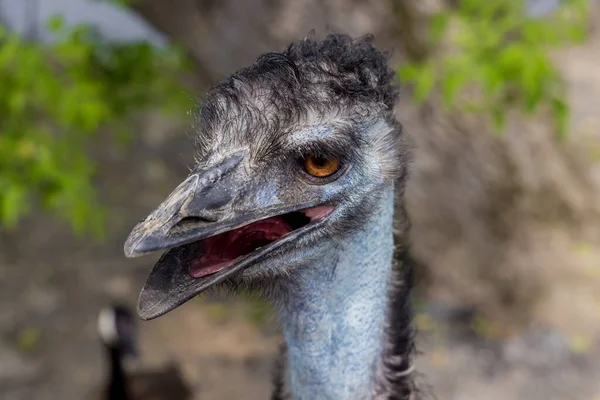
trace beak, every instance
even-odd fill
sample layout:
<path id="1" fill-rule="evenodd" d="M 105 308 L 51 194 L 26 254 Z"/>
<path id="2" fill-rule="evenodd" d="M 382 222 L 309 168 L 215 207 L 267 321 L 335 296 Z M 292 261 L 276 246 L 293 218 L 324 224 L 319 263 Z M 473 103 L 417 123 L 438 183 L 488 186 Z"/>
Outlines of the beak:
<path id="1" fill-rule="evenodd" d="M 274 194 L 266 196 L 263 189 L 277 187 L 273 178 L 261 177 L 248 177 L 240 165 L 245 153 L 236 153 L 200 173 L 192 174 L 170 194 L 166 200 L 143 221 L 136 225 L 127 239 L 124 248 L 126 257 L 135 257 L 159 250 L 167 250 L 155 265 L 141 291 L 138 303 L 138 314 L 144 320 L 152 319 L 164 314 L 184 303 L 209 287 L 219 283 L 267 257 L 268 253 L 295 238 L 303 228 L 288 231 L 272 242 L 257 247 L 249 253 L 235 256 L 227 266 L 194 278 L 189 271 L 195 261 L 210 258 L 204 239 L 224 233 L 231 234 L 248 225 L 292 212 L 317 205 L 313 199 L 311 204 L 297 204 L 293 208 L 285 207 L 277 194 L 279 189 L 275 189 Z M 231 244 L 224 247 L 236 251 L 241 248 Z"/>
<path id="2" fill-rule="evenodd" d="M 130 258 L 161 250 L 169 249 L 157 262 L 141 291 L 138 303 L 138 315 L 145 320 L 155 318 L 175 308 L 191 298 L 213 283 L 214 279 L 200 280 L 192 278 L 188 272 L 188 267 L 193 260 L 202 254 L 202 246 L 194 245 L 194 242 L 230 229 L 236 224 L 236 218 L 231 218 L 231 203 L 239 187 L 239 183 L 235 179 L 235 170 L 243 158 L 244 153 L 237 153 L 201 173 L 192 174 L 183 182 L 144 220 L 135 226 L 125 242 L 124 251 L 126 256 Z"/>
<path id="3" fill-rule="evenodd" d="M 130 258 L 196 241 L 210 234 L 216 234 L 219 228 L 226 230 L 228 224 L 224 224 L 216 229 L 214 223 L 222 219 L 225 212 L 225 207 L 230 204 L 239 184 L 235 181 L 233 171 L 243 158 L 243 153 L 236 153 L 223 161 L 218 165 L 205 171 L 201 174 L 197 173 L 191 175 L 173 191 L 163 203 L 144 220 L 136 225 L 126 240 L 124 248 L 125 255 Z"/>

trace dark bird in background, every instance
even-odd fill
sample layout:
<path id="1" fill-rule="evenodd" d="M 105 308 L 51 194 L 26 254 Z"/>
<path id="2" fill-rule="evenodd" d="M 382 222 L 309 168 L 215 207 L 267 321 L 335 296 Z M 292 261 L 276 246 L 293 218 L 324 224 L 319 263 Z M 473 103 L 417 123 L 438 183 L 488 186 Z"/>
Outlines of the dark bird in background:
<path id="1" fill-rule="evenodd" d="M 106 376 L 108 382 L 89 398 L 101 400 L 164 400 L 168 399 L 175 400 L 192 399 L 192 393 L 183 380 L 178 369 L 175 365 L 171 365 L 164 370 L 127 372 L 124 363 L 124 357 L 137 357 L 137 340 L 135 319 L 132 314 L 125 306 L 115 305 L 101 310 L 98 316 L 98 332 L 107 356 L 107 371 Z"/>
<path id="2" fill-rule="evenodd" d="M 407 173 L 408 153 L 403 132 L 393 113 L 398 97 L 394 71 L 388 67 L 388 56 L 374 48 L 371 35 L 355 39 L 342 35 L 331 35 L 321 42 L 308 38 L 292 43 L 285 51 L 262 54 L 252 66 L 242 69 L 215 86 L 204 98 L 196 116 L 196 161 L 191 173 L 156 210 L 134 228 L 125 244 L 125 255 L 133 257 L 160 250 L 167 250 L 154 267 L 139 297 L 138 314 L 146 320 L 162 316 L 210 287 L 238 290 L 248 287 L 259 292 L 273 304 L 282 326 L 286 343 L 277 372 L 273 399 L 409 399 L 412 391 L 413 333 L 409 300 L 412 277 L 410 265 L 394 265 L 405 258 L 408 224 L 404 209 L 403 195 Z M 400 225 L 395 228 L 402 243 L 394 243 L 394 213 Z"/>

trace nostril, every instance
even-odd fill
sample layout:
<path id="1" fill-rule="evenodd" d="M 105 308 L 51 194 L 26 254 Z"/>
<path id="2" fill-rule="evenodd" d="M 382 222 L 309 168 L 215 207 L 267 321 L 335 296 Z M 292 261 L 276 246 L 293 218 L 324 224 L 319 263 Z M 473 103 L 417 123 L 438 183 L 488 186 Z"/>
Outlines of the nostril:
<path id="1" fill-rule="evenodd" d="M 208 222 L 212 223 L 217 222 L 219 218 L 217 214 L 212 212 L 206 211 L 208 212 L 202 212 L 198 214 L 192 216 L 188 216 L 181 219 L 182 222 L 191 223 L 201 223 Z"/>
<path id="2" fill-rule="evenodd" d="M 218 217 L 213 214 L 207 213 L 200 216 L 189 216 L 183 218 L 171 228 L 171 231 L 184 231 L 200 227 L 200 226 L 218 221 Z"/>
<path id="3" fill-rule="evenodd" d="M 212 215 L 212 211 L 220 209 L 230 203 L 233 198 L 231 187 L 224 187 L 214 188 L 208 188 L 206 192 L 199 194 L 195 194 L 193 198 L 188 201 L 182 209 L 182 213 L 186 215 L 192 215 L 201 217 L 205 217 L 205 214 Z"/>

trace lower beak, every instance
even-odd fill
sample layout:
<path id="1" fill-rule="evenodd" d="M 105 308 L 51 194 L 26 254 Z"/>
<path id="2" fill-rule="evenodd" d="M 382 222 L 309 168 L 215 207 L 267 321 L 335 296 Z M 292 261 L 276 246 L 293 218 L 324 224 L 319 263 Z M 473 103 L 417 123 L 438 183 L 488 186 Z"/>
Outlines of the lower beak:
<path id="1" fill-rule="evenodd" d="M 217 274 L 197 279 L 193 278 L 188 272 L 188 267 L 198 255 L 194 244 L 174 248 L 163 254 L 152 270 L 146 282 L 141 291 L 138 302 L 138 314 L 144 320 L 154 319 L 178 307 L 209 287 L 223 280 L 238 270 L 228 270 L 228 275 Z"/>

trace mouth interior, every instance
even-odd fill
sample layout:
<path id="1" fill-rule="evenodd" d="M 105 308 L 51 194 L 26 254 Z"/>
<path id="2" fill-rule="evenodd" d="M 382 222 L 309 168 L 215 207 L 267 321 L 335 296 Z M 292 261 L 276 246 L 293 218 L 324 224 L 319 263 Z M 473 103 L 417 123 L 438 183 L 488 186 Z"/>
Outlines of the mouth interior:
<path id="1" fill-rule="evenodd" d="M 215 273 L 234 264 L 243 257 L 248 255 L 264 246 L 272 243 L 292 232 L 305 226 L 312 222 L 322 219 L 329 215 L 333 210 L 333 206 L 319 206 L 307 209 L 271 217 L 204 239 L 198 243 L 203 249 L 203 254 L 194 260 L 189 267 L 188 273 L 194 278 L 201 278 Z"/>

